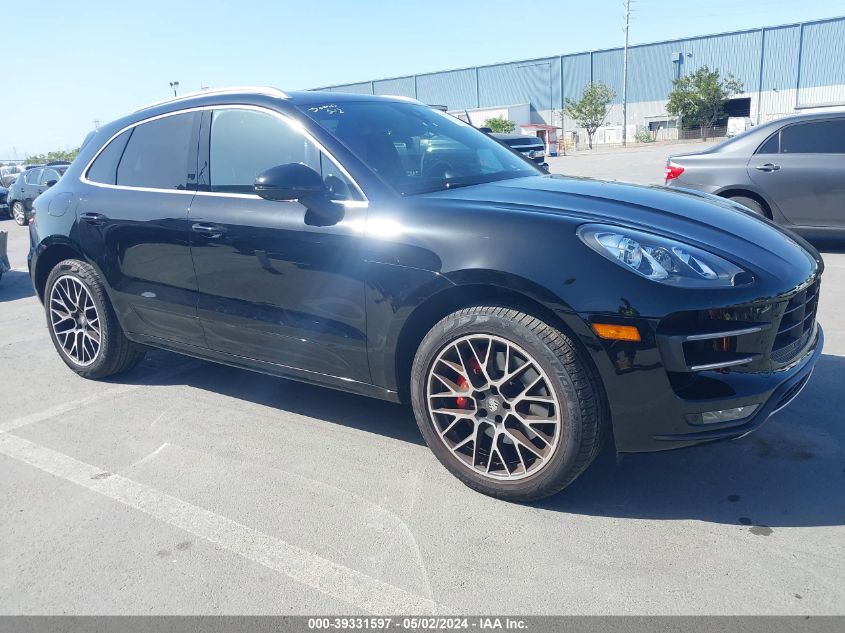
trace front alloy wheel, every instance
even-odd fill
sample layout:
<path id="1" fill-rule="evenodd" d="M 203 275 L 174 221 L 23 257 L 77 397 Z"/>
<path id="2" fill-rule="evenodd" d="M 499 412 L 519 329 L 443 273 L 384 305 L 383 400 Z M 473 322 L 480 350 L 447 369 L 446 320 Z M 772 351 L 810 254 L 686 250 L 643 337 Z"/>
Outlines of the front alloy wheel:
<path id="1" fill-rule="evenodd" d="M 478 306 L 461 310 L 444 318 L 432 328 L 418 347 L 411 374 L 411 396 L 417 423 L 429 447 L 448 470 L 473 489 L 498 498 L 517 501 L 529 501 L 554 494 L 573 481 L 596 458 L 604 438 L 609 416 L 601 382 L 589 358 L 565 332 L 527 313 L 501 306 Z"/>
<path id="2" fill-rule="evenodd" d="M 560 437 L 560 406 L 549 379 L 536 360 L 518 345 L 501 337 L 485 334 L 475 334 L 462 337 L 446 346 L 438 355 L 429 372 L 427 406 L 439 438 L 456 459 L 475 472 L 492 479 L 516 480 L 535 474 L 547 466 L 558 445 Z"/>

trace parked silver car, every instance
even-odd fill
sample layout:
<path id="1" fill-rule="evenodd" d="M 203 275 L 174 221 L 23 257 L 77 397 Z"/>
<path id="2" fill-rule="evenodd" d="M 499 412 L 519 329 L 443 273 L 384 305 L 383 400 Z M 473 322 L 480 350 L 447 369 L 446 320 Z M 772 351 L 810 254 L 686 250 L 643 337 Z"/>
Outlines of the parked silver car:
<path id="1" fill-rule="evenodd" d="M 667 186 L 694 189 L 729 198 L 807 237 L 821 237 L 845 234 L 845 112 L 821 112 L 783 118 L 757 127 L 701 152 L 672 156 L 667 161 L 665 180 Z"/>

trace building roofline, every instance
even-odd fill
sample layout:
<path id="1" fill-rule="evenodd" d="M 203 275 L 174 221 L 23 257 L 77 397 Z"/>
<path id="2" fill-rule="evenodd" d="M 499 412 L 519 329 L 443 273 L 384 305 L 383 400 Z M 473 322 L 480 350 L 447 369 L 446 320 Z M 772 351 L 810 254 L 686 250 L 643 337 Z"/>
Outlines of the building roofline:
<path id="1" fill-rule="evenodd" d="M 575 57 L 623 50 L 622 46 L 599 49 L 593 49 L 576 52 L 525 59 L 506 61 L 470 66 L 417 73 L 374 79 L 347 82 L 310 89 L 327 91 L 348 86 L 375 83 L 435 75 L 453 72 L 470 71 L 493 67 L 538 62 L 549 62 L 569 57 Z M 757 27 L 677 38 L 629 45 L 629 49 L 682 42 L 699 39 L 767 31 L 792 27 L 801 27 L 809 25 L 820 24 L 845 20 L 845 15 L 813 20 Z"/>

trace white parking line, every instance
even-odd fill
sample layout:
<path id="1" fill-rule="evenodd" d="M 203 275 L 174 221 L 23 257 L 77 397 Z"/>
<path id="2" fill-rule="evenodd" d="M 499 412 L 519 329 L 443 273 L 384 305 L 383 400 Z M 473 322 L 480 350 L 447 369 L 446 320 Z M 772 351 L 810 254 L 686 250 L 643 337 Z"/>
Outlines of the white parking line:
<path id="1" fill-rule="evenodd" d="M 199 367 L 202 363 L 198 361 L 191 361 L 175 367 L 170 367 L 154 373 L 146 377 L 138 384 L 121 385 L 110 388 L 104 388 L 98 393 L 71 401 L 64 402 L 53 407 L 18 418 L 0 423 L 0 432 L 13 430 L 24 426 L 53 418 L 89 405 L 104 399 L 121 395 L 131 392 L 142 387 L 147 387 L 159 382 Z"/>
<path id="2" fill-rule="evenodd" d="M 435 602 L 326 559 L 262 532 L 117 474 L 105 473 L 98 467 L 8 433 L 0 432 L 0 453 L 131 507 L 289 577 L 296 581 L 352 606 L 373 614 L 412 614 L 436 612 L 438 606 Z"/>

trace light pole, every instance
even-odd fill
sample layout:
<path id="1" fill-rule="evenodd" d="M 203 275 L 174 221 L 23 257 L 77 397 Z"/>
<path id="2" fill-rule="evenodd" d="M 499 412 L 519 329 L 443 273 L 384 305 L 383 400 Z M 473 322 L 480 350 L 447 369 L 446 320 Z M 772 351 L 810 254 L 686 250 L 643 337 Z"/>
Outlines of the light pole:
<path id="1" fill-rule="evenodd" d="M 627 146 L 627 84 L 628 62 L 629 25 L 630 19 L 630 0 L 625 0 L 625 21 L 624 32 L 625 38 L 623 60 L 623 85 L 622 108 L 623 125 L 622 134 L 622 142 L 623 146 Z"/>
<path id="2" fill-rule="evenodd" d="M 178 96 L 177 95 L 177 89 L 179 86 L 179 81 L 173 81 L 169 82 L 170 87 L 173 91 L 174 97 Z"/>

